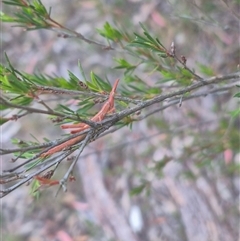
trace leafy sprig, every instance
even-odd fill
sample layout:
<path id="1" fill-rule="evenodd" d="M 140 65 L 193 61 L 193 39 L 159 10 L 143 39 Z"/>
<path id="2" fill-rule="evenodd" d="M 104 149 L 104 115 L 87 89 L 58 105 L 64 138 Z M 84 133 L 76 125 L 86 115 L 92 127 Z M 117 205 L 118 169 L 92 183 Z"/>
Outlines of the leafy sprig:
<path id="1" fill-rule="evenodd" d="M 207 85 L 211 85 L 223 81 L 239 79 L 239 73 L 222 76 L 215 76 L 214 72 L 210 66 L 199 65 L 200 73 L 212 77 L 204 79 L 187 66 L 187 58 L 183 55 L 178 57 L 176 53 L 177 48 L 174 43 L 168 48 L 142 24 L 140 32 L 128 33 L 115 27 L 108 22 L 101 28 L 97 29 L 98 33 L 107 40 L 108 46 L 86 38 L 81 34 L 64 26 L 51 18 L 51 9 L 47 10 L 40 0 L 29 1 L 21 0 L 9 0 L 3 2 L 16 8 L 12 17 L 1 12 L 1 19 L 6 22 L 16 23 L 18 27 L 23 27 L 27 30 L 47 29 L 57 31 L 63 38 L 76 37 L 90 44 L 95 44 L 107 50 L 111 49 L 119 56 L 115 57 L 116 64 L 115 71 L 122 71 L 124 75 L 121 79 L 121 86 L 114 97 L 117 113 L 112 113 L 100 122 L 94 122 L 88 119 L 95 114 L 98 109 L 94 107 L 96 103 L 101 103 L 107 100 L 111 85 L 107 78 L 103 78 L 91 71 L 87 79 L 80 62 L 79 67 L 83 80 L 79 79 L 73 72 L 68 71 L 68 78 L 47 76 L 43 74 L 28 74 L 15 69 L 6 54 L 6 66 L 0 65 L 1 90 L 3 94 L 0 98 L 0 108 L 5 112 L 0 119 L 0 124 L 4 124 L 9 121 L 15 121 L 33 113 L 48 115 L 55 125 L 70 122 L 82 122 L 88 125 L 89 129 L 84 130 L 79 134 L 63 136 L 58 140 L 52 141 L 48 140 L 44 143 L 18 140 L 14 139 L 13 143 L 18 148 L 10 149 L 0 149 L 0 155 L 13 153 L 16 161 L 21 158 L 26 159 L 22 163 L 0 175 L 0 182 L 5 183 L 18 180 L 19 182 L 8 189 L 1 191 L 3 197 L 24 183 L 32 179 L 37 175 L 54 166 L 58 166 L 63 160 L 79 148 L 79 155 L 88 143 L 104 135 L 120 129 L 125 126 L 132 126 L 132 124 L 176 104 L 181 106 L 184 101 L 231 89 L 233 85 L 229 84 L 223 87 L 217 87 L 203 92 L 195 93 L 193 91 Z M 55 157 L 42 158 L 41 154 L 54 147 L 69 140 L 84 135 L 79 143 L 75 143 L 69 148 Z M 60 96 L 66 95 L 74 100 L 75 108 L 73 109 L 71 104 L 59 103 L 51 108 L 47 102 L 40 99 L 43 94 Z M 76 162 L 77 157 L 61 181 L 62 185 L 66 190 L 65 184 Z M 144 181 L 140 186 L 133 189 L 132 194 L 139 193 L 150 185 Z M 37 101 L 42 108 L 36 108 L 31 105 Z M 148 106 L 153 106 L 158 103 L 156 109 L 148 110 Z M 13 109 L 19 111 L 10 116 Z M 150 82 L 146 79 L 155 74 Z M 144 110 L 147 112 L 139 116 L 139 113 Z M 239 92 L 234 96 L 239 98 Z"/>

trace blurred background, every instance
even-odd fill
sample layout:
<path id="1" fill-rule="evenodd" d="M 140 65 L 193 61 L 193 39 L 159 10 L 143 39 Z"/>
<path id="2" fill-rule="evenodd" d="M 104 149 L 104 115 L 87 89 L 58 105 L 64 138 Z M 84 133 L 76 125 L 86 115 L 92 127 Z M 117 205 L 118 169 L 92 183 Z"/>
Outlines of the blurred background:
<path id="1" fill-rule="evenodd" d="M 52 187 L 42 191 L 39 199 L 35 200 L 29 193 L 30 186 L 23 186 L 1 200 L 1 232 L 4 241 L 108 241 L 112 240 L 163 241 L 239 241 L 239 119 L 234 118 L 228 113 L 237 108 L 237 101 L 231 97 L 236 91 L 208 96 L 183 103 L 182 107 L 176 106 L 134 124 L 132 129 L 126 128 L 106 136 L 92 143 L 86 148 L 75 169 L 76 181 L 68 184 L 68 193 L 61 193 L 55 198 L 57 187 Z M 107 44 L 104 38 L 97 34 L 96 28 L 102 28 L 106 21 L 113 25 L 134 33 L 140 29 L 139 22 L 146 24 L 153 34 L 158 37 L 165 46 L 170 48 L 172 41 L 177 45 L 177 53 L 187 57 L 189 67 L 201 72 L 201 65 L 212 67 L 214 75 L 235 73 L 239 62 L 239 0 L 171 0 L 167 1 L 147 0 L 128 0 L 123 1 L 101 0 L 78 1 L 74 0 L 43 0 L 44 5 L 52 8 L 52 18 L 63 25 L 80 33 L 86 37 Z M 78 39 L 58 37 L 56 33 L 45 30 L 31 31 L 27 32 L 10 24 L 1 23 L 1 61 L 5 63 L 3 52 L 6 52 L 15 68 L 28 73 L 39 73 L 68 77 L 68 69 L 81 79 L 77 64 L 79 59 L 87 76 L 92 71 L 102 77 L 107 77 L 112 81 L 123 76 L 123 72 L 112 68 L 115 64 L 113 59 L 125 54 L 118 50 L 108 51 L 102 49 L 98 46 L 90 45 Z M 29 115 L 27 117 L 4 125 L 1 130 L 2 146 L 6 148 L 13 147 L 10 140 L 14 137 L 30 141 L 33 135 L 42 141 L 45 136 L 50 139 L 59 138 L 63 133 L 58 126 L 54 127 L 45 116 Z M 1 156 L 1 169 L 12 167 L 11 156 Z M 139 69 L 142 79 L 152 81 L 150 76 Z M 2 4 L 2 11 L 8 13 L 15 10 Z M 60 179 L 65 171 L 63 166 L 54 178 Z"/>

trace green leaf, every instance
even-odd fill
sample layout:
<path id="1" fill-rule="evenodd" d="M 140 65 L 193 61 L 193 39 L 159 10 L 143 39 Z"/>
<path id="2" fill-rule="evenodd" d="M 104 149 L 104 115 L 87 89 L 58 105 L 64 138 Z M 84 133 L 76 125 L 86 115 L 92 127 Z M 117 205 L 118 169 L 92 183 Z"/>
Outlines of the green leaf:
<path id="1" fill-rule="evenodd" d="M 9 5 L 22 7 L 26 7 L 25 6 L 22 2 L 21 4 L 21 1 L 17 0 L 19 1 L 16 0 L 14 1 L 2 1 L 4 4 Z"/>
<path id="2" fill-rule="evenodd" d="M 24 166 L 26 168 L 25 172 L 26 170 L 26 172 L 30 170 L 40 163 L 41 162 L 40 158 L 39 160 L 37 160 L 33 162 L 29 163 Z M 33 156 L 35 155 L 34 153 Z"/>
<path id="3" fill-rule="evenodd" d="M 0 105 L 0 110 L 7 110 L 9 107 L 5 105 L 1 104 Z"/>
<path id="4" fill-rule="evenodd" d="M 115 59 L 115 60 L 119 65 L 113 68 L 118 69 L 124 69 L 124 68 L 128 69 L 134 67 L 136 67 L 132 65 L 124 59 Z"/>
<path id="5" fill-rule="evenodd" d="M 145 86 L 141 85 L 138 84 L 138 85 L 129 84 L 128 87 L 134 90 L 136 90 L 136 92 L 147 93 L 147 88 L 146 90 Z"/>
<path id="6" fill-rule="evenodd" d="M 240 92 L 236 93 L 233 97 L 235 97 L 240 98 Z"/>
<path id="7" fill-rule="evenodd" d="M 114 69 L 126 69 L 126 72 L 125 70 L 124 75 L 126 75 L 130 72 L 133 72 L 136 67 L 135 65 L 132 65 L 124 59 L 115 59 L 115 60 L 119 65 L 114 67 Z"/>
<path id="8" fill-rule="evenodd" d="M 78 60 L 78 66 L 81 74 L 85 82 L 87 82 L 87 79 L 84 71 L 81 64 L 80 60 Z"/>
<path id="9" fill-rule="evenodd" d="M 81 106 L 76 112 L 76 113 L 81 115 L 88 116 L 87 112 L 94 106 L 94 102 L 89 102 L 83 105 L 81 105 Z"/>
<path id="10" fill-rule="evenodd" d="M 160 44 L 159 40 L 157 41 L 152 37 L 151 36 L 148 32 L 144 25 L 141 23 L 139 23 L 143 30 L 144 30 L 144 34 L 147 38 L 148 39 L 152 42 L 150 43 L 152 43 L 157 46 L 158 44 L 159 42 Z"/>
<path id="11" fill-rule="evenodd" d="M 182 75 L 182 77 L 189 79 L 191 79 L 193 77 L 192 73 L 187 70 L 187 69 L 179 67 L 177 67 L 181 73 Z"/>
<path id="12" fill-rule="evenodd" d="M 238 109 L 237 109 L 233 111 L 230 112 L 230 115 L 233 117 L 238 117 L 236 116 L 240 115 L 240 108 Z"/>
<path id="13" fill-rule="evenodd" d="M 152 88 L 148 89 L 148 93 L 151 94 L 155 94 L 156 95 L 161 93 L 162 91 L 160 88 L 156 87 L 150 87 Z"/>
<path id="14" fill-rule="evenodd" d="M 36 9 L 33 9 L 41 15 L 44 16 L 48 16 L 48 13 L 45 7 L 40 0 L 34 0 L 33 3 L 33 7 Z"/>
<path id="15" fill-rule="evenodd" d="M 129 45 L 126 46 L 135 47 L 149 49 L 154 52 L 158 53 L 163 58 L 164 58 L 168 57 L 167 52 L 167 51 L 158 39 L 154 37 L 152 37 L 150 33 L 149 33 L 144 25 L 140 23 L 141 26 L 144 31 L 143 33 L 145 36 L 145 37 L 140 35 L 134 32 L 135 38 Z"/>
<path id="16" fill-rule="evenodd" d="M 92 87 L 92 89 L 99 92 L 100 91 L 108 90 L 109 91 L 111 90 L 111 86 L 102 79 L 92 71 L 91 70 L 90 76 L 92 81 L 92 85 L 91 84 L 90 88 Z"/>
<path id="17" fill-rule="evenodd" d="M 14 18 L 10 16 L 5 14 L 6 13 L 0 12 L 0 21 L 7 22 L 15 22 L 15 19 Z"/>
<path id="18" fill-rule="evenodd" d="M 202 64 L 198 64 L 198 66 L 200 70 L 200 72 L 201 72 L 207 76 L 214 76 L 215 74 L 213 70 L 210 66 L 207 66 Z"/>
<path id="19" fill-rule="evenodd" d="M 2 125 L 7 122 L 10 120 L 8 118 L 4 118 L 0 117 L 0 125 Z M 0 106 L 1 106 L 1 105 L 0 104 Z M 0 109 L 1 109 L 1 108 L 0 107 Z"/>
<path id="20" fill-rule="evenodd" d="M 23 96 L 19 96 L 15 98 L 11 101 L 11 102 L 15 104 L 17 104 L 21 106 L 26 106 L 30 105 L 33 100 L 34 99 L 27 97 Z"/>
<path id="21" fill-rule="evenodd" d="M 72 72 L 68 70 L 68 74 L 70 78 L 70 84 L 76 87 L 78 86 L 78 84 L 79 80 L 77 76 L 75 76 Z"/>
<path id="22" fill-rule="evenodd" d="M 3 21 L 14 22 L 18 24 L 14 27 L 23 27 L 27 29 L 28 30 L 34 30 L 44 28 L 48 28 L 51 26 L 48 21 L 49 20 L 49 16 L 47 11 L 45 7 L 40 0 L 33 0 L 32 4 L 28 1 L 21 1 L 15 0 L 17 1 L 4 1 L 5 4 L 11 5 L 17 7 L 17 8 L 14 13 L 14 17 L 2 15 L 1 17 Z"/>
<path id="23" fill-rule="evenodd" d="M 103 29 L 98 29 L 96 30 L 100 33 L 99 34 L 106 38 L 114 41 L 117 42 L 123 38 L 122 34 L 117 29 L 113 27 L 112 27 L 107 21 L 104 25 Z"/>
<path id="24" fill-rule="evenodd" d="M 36 137 L 32 134 L 30 132 L 30 136 L 37 142 L 31 142 L 31 145 L 39 145 L 40 143 L 40 141 L 36 138 L 38 137 Z"/>
<path id="25" fill-rule="evenodd" d="M 39 182 L 37 180 L 33 180 L 31 183 L 30 195 L 32 196 L 37 200 L 38 200 L 40 196 L 39 187 L 41 186 Z"/>
<path id="26" fill-rule="evenodd" d="M 143 185 L 140 185 L 134 188 L 130 191 L 130 195 L 132 196 L 137 195 L 141 193 L 142 193 L 142 191 L 146 188 L 146 184 L 141 184 Z"/>
<path id="27" fill-rule="evenodd" d="M 70 114 L 74 114 L 74 111 L 67 107 L 67 106 L 60 104 L 57 106 L 64 110 L 64 112 Z"/>
<path id="28" fill-rule="evenodd" d="M 166 55 L 168 54 L 162 53 L 157 54 L 162 58 L 166 58 L 170 56 Z"/>

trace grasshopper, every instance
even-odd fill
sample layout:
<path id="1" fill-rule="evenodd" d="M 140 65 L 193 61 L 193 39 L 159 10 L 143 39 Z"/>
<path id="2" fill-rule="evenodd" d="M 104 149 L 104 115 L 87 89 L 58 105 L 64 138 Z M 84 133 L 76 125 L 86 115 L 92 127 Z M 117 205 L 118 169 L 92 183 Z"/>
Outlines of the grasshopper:
<path id="1" fill-rule="evenodd" d="M 117 79 L 114 84 L 110 93 L 108 99 L 101 109 L 95 116 L 91 118 L 91 121 L 98 122 L 102 121 L 108 113 L 112 113 L 114 110 L 114 96 L 116 92 L 116 89 L 118 85 L 119 81 L 119 79 Z M 48 151 L 42 154 L 41 153 L 41 157 L 46 157 L 55 153 L 61 151 L 66 148 L 76 144 L 85 138 L 86 134 L 83 134 L 67 141 L 48 150 Z M 78 123 L 76 124 L 65 124 L 60 127 L 63 129 L 76 129 L 71 131 L 72 134 L 78 133 L 85 130 L 89 128 L 89 125 L 88 125 L 84 123 Z"/>

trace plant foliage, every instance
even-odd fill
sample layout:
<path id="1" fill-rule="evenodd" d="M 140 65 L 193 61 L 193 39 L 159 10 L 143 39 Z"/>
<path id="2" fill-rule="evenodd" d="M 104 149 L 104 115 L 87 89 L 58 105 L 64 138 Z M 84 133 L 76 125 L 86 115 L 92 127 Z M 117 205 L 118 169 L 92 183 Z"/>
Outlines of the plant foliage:
<path id="1" fill-rule="evenodd" d="M 148 29 L 147 25 L 140 23 L 140 30 L 129 33 L 106 22 L 97 32 L 108 42 L 108 46 L 86 38 L 81 34 L 64 26 L 51 18 L 51 9 L 47 10 L 40 0 L 29 1 L 21 0 L 10 0 L 2 2 L 14 9 L 12 16 L 1 12 L 1 21 L 12 23 L 16 27 L 21 27 L 27 30 L 45 29 L 55 31 L 66 38 L 71 36 L 79 39 L 87 43 L 93 44 L 106 50 L 112 50 L 117 55 L 113 57 L 117 64 L 114 68 L 121 77 L 121 85 L 117 90 L 115 97 L 115 112 L 97 122 L 91 121 L 91 117 L 99 111 L 95 104 L 107 102 L 112 87 L 109 80 L 96 74 L 92 71 L 87 78 L 80 63 L 78 63 L 80 72 L 83 77 L 81 81 L 75 74 L 68 70 L 68 78 L 38 74 L 29 74 L 15 68 L 5 53 L 6 64 L 0 64 L 1 90 L 3 94 L 1 98 L 1 109 L 4 113 L 0 120 L 1 125 L 13 120 L 17 120 L 32 113 L 44 114 L 50 117 L 56 126 L 72 122 L 77 123 L 82 122 L 89 126 L 88 130 L 84 130 L 84 138 L 67 149 L 63 150 L 54 158 L 41 155 L 50 149 L 79 136 L 80 134 L 69 134 L 56 141 L 47 141 L 43 143 L 13 139 L 13 144 L 18 147 L 14 149 L 1 149 L 1 155 L 13 153 L 17 159 L 25 159 L 18 166 L 8 171 L 9 175 L 2 175 L 0 183 L 6 183 L 17 180 L 19 182 L 8 189 L 1 191 L 3 197 L 23 184 L 37 177 L 41 176 L 44 171 L 51 169 L 55 171 L 62 161 L 76 150 L 80 153 L 89 142 L 99 137 L 110 128 L 117 130 L 125 126 L 131 127 L 133 123 L 173 105 L 181 105 L 183 101 L 207 95 L 216 92 L 223 90 L 215 83 L 224 82 L 228 91 L 235 85 L 227 85 L 226 80 L 235 80 L 239 78 L 239 73 L 234 73 L 216 77 L 211 66 L 199 65 L 200 74 L 189 67 L 185 56 L 176 54 L 176 47 L 174 41 L 167 46 Z M 70 105 L 60 103 L 54 107 L 50 107 L 41 98 L 42 94 L 47 94 L 60 96 L 66 94 L 77 102 L 74 111 Z M 62 187 L 66 189 L 65 185 L 73 169 L 73 164 L 61 181 Z M 145 182 L 131 191 L 132 195 L 141 193 L 146 187 Z M 195 90 L 208 85 L 214 85 L 214 88 L 195 95 Z M 146 81 L 143 75 L 138 75 L 142 71 L 148 75 L 155 75 L 152 82 Z M 162 105 L 153 111 L 147 107 L 161 103 L 166 100 L 170 104 Z M 121 47 L 126 55 L 122 57 L 118 52 L 117 47 Z M 138 111 L 146 110 L 145 117 L 138 117 Z M 41 104 L 42 108 L 31 107 L 34 102 Z M 42 186 L 52 184 L 46 181 L 39 182 Z M 239 109 L 233 112 L 234 116 L 239 114 Z M 15 114 L 11 116 L 11 110 L 17 110 Z M 240 94 L 236 93 L 234 97 L 240 98 Z M 198 164 L 205 165 L 205 161 Z M 167 88 L 171 85 L 172 91 Z"/>

